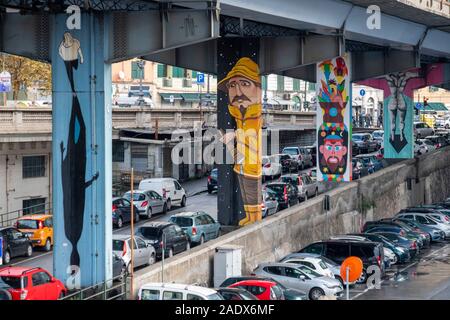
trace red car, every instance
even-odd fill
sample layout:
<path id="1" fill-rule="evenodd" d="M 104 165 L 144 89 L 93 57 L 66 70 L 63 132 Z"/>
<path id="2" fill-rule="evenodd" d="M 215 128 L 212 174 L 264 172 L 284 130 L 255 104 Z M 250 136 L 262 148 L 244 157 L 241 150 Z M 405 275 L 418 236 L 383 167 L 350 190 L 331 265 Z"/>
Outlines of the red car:
<path id="1" fill-rule="evenodd" d="M 12 300 L 56 300 L 67 294 L 67 290 L 63 283 L 50 275 L 47 271 L 41 268 L 19 267 L 7 267 L 0 270 L 0 289 L 6 290 L 11 294 Z"/>
<path id="2" fill-rule="evenodd" d="M 258 280 L 244 280 L 246 281 L 241 281 L 233 284 L 228 287 L 233 288 L 240 288 L 248 291 L 258 298 L 260 300 L 284 300 L 283 292 L 281 288 L 273 281 Z"/>

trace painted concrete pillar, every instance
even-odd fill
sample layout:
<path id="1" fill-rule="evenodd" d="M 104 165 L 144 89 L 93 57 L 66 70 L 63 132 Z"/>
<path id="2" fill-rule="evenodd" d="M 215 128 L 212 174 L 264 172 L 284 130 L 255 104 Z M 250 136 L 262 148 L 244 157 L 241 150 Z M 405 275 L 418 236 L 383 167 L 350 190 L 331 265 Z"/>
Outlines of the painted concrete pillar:
<path id="1" fill-rule="evenodd" d="M 261 159 L 262 155 L 262 101 L 261 79 L 258 65 L 259 51 L 259 40 L 251 38 L 223 38 L 218 39 L 218 104 L 217 119 L 218 129 L 222 132 L 224 144 L 222 157 L 216 154 L 216 159 L 218 170 L 218 217 L 221 224 L 226 225 L 245 225 L 261 220 L 262 184 L 261 185 L 262 169 Z"/>
<path id="2" fill-rule="evenodd" d="M 53 204 L 55 242 L 54 251 L 54 275 L 65 283 L 70 290 L 99 283 L 112 278 L 112 219 L 111 215 L 112 171 L 111 66 L 105 63 L 108 45 L 108 29 L 107 16 L 102 14 L 81 13 L 81 30 L 68 30 L 66 24 L 67 14 L 55 15 L 52 23 L 51 56 L 53 75 Z"/>

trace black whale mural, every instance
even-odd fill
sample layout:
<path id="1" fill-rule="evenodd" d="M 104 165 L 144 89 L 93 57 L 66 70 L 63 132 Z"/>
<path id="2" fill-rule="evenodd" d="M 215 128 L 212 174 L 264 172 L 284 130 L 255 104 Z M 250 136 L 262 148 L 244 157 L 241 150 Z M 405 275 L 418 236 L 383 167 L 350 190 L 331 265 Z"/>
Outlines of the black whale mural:
<path id="1" fill-rule="evenodd" d="M 75 266 L 79 268 L 80 264 L 80 256 L 77 247 L 78 242 L 82 234 L 83 229 L 85 205 L 85 198 L 86 190 L 99 176 L 98 171 L 90 180 L 86 181 L 86 163 L 87 159 L 86 140 L 86 127 L 78 98 L 75 90 L 74 79 L 74 73 L 78 68 L 78 61 L 83 62 L 83 57 L 79 41 L 73 37 L 70 33 L 66 32 L 59 49 L 59 54 L 64 61 L 72 92 L 72 103 L 68 133 L 67 147 L 62 140 L 60 143 L 61 159 L 61 170 L 63 197 L 64 223 L 65 234 L 72 247 L 70 258 L 70 262 L 72 274 L 76 272 Z"/>

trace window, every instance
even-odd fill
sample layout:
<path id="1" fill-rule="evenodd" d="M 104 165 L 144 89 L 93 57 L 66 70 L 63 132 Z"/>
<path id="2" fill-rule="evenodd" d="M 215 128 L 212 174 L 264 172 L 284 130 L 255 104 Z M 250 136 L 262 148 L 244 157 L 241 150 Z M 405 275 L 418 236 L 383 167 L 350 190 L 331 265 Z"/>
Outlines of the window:
<path id="1" fill-rule="evenodd" d="M 159 300 L 159 290 L 155 290 L 144 289 L 141 293 L 141 299 L 144 300 Z"/>
<path id="2" fill-rule="evenodd" d="M 176 181 L 174 181 L 174 185 L 176 190 L 181 190 L 182 188 L 180 184 Z"/>
<path id="3" fill-rule="evenodd" d="M 163 78 L 167 77 L 167 65 L 159 64 L 158 63 L 157 72 L 157 77 L 159 78 Z"/>
<path id="4" fill-rule="evenodd" d="M 113 147 L 112 145 L 113 155 L 113 162 L 124 162 L 124 142 L 122 141 L 113 141 Z"/>
<path id="5" fill-rule="evenodd" d="M 277 91 L 284 92 L 284 77 L 279 75 L 277 75 Z"/>
<path id="6" fill-rule="evenodd" d="M 45 227 L 52 228 L 53 226 L 53 222 L 52 218 L 49 218 L 45 220 L 44 225 Z"/>
<path id="7" fill-rule="evenodd" d="M 323 245 L 324 244 L 316 243 L 318 244 L 313 244 L 309 246 L 302 250 L 300 251 L 306 253 L 322 254 L 324 250 Z"/>
<path id="8" fill-rule="evenodd" d="M 23 159 L 22 170 L 23 168 L 23 178 L 27 178 L 44 177 L 46 172 L 46 156 L 24 156 Z"/>
<path id="9" fill-rule="evenodd" d="M 277 275 L 282 275 L 282 267 L 274 266 L 270 266 L 272 267 L 265 267 L 264 270 L 265 271 L 272 274 Z"/>
<path id="10" fill-rule="evenodd" d="M 127 200 L 126 199 L 122 199 L 123 205 L 123 207 L 131 207 L 131 203 Z"/>
<path id="11" fill-rule="evenodd" d="M 344 259 L 349 256 L 349 249 L 347 244 L 328 244 L 327 249 L 327 256 L 333 259 L 334 258 L 338 260 Z"/>
<path id="12" fill-rule="evenodd" d="M 32 275 L 32 284 L 33 286 L 37 286 L 46 284 L 50 282 L 50 276 L 45 272 L 38 272 Z"/>
<path id="13" fill-rule="evenodd" d="M 254 296 L 263 294 L 266 290 L 266 288 L 259 286 L 247 286 L 246 290 L 253 294 Z"/>
<path id="14" fill-rule="evenodd" d="M 300 261 L 299 264 L 301 264 L 314 270 L 316 269 L 314 265 L 312 263 L 304 261 Z"/>
<path id="15" fill-rule="evenodd" d="M 305 275 L 300 271 L 296 269 L 288 267 L 285 267 L 285 273 L 287 277 L 299 279 L 300 277 Z"/>
<path id="16" fill-rule="evenodd" d="M 183 68 L 175 67 L 176 66 L 172 67 L 172 74 L 173 78 L 183 78 L 184 76 L 184 70 Z"/>
<path id="17" fill-rule="evenodd" d="M 197 79 L 197 73 L 199 72 L 195 71 L 192 71 L 192 79 Z"/>
<path id="18" fill-rule="evenodd" d="M 138 249 L 145 249 L 147 246 L 145 242 L 141 239 L 139 238 L 135 238 L 138 246 Z"/>
<path id="19" fill-rule="evenodd" d="M 187 299 L 185 300 L 204 300 L 203 298 L 197 295 L 193 294 L 187 294 Z"/>
<path id="20" fill-rule="evenodd" d="M 351 246 L 351 255 L 360 257 L 361 258 L 369 258 L 374 256 L 374 253 L 372 248 L 365 246 Z"/>
<path id="21" fill-rule="evenodd" d="M 46 198 L 36 198 L 38 199 L 23 200 L 23 213 L 24 215 L 35 214 L 44 213 L 45 211 L 45 204 Z"/>
<path id="22" fill-rule="evenodd" d="M 142 79 L 140 78 L 144 79 L 145 77 L 145 70 L 143 69 L 141 70 L 138 65 L 138 61 L 133 61 L 132 64 L 132 78 L 133 80 Z"/>
<path id="23" fill-rule="evenodd" d="M 300 80 L 298 79 L 293 79 L 293 91 L 298 91 L 296 92 L 300 91 Z"/>
<path id="24" fill-rule="evenodd" d="M 165 291 L 163 293 L 163 300 L 182 300 L 183 298 L 183 294 L 181 292 Z"/>
<path id="25" fill-rule="evenodd" d="M 214 224 L 215 222 L 215 220 L 211 217 L 209 215 L 205 214 L 204 216 L 206 221 L 207 221 L 207 224 Z"/>
<path id="26" fill-rule="evenodd" d="M 234 293 L 228 292 L 221 292 L 221 294 L 225 300 L 243 300 L 239 295 Z"/>

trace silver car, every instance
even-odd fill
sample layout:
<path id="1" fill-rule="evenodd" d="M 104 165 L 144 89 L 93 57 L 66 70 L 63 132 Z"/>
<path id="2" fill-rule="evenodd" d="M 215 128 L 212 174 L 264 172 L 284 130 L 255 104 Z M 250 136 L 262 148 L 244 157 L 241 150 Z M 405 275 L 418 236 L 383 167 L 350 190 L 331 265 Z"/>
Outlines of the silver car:
<path id="1" fill-rule="evenodd" d="M 148 244 L 140 237 L 134 235 L 133 258 L 134 256 L 133 267 L 135 268 L 154 264 L 156 260 L 156 254 L 155 250 L 152 245 Z M 131 272 L 131 239 L 130 235 L 123 235 L 113 234 L 112 240 L 113 242 L 113 252 L 123 260 L 124 264 L 124 268 L 127 272 Z"/>
<path id="2" fill-rule="evenodd" d="M 429 136 L 434 135 L 434 129 L 430 127 L 427 123 L 423 122 L 414 122 L 414 136 L 418 139 L 420 139 Z"/>
<path id="3" fill-rule="evenodd" d="M 262 206 L 262 217 L 264 218 L 271 215 L 275 214 L 278 210 L 278 202 L 276 198 L 276 195 L 268 190 L 263 190 L 262 195 L 263 199 Z"/>
<path id="4" fill-rule="evenodd" d="M 166 213 L 168 208 L 167 209 L 167 204 L 165 199 L 155 191 L 151 190 L 134 190 L 133 195 L 133 199 L 134 205 L 139 209 L 139 215 L 144 216 L 149 219 L 153 214 L 162 213 Z M 131 201 L 131 191 L 127 191 L 123 196 L 127 200 Z"/>
<path id="5" fill-rule="evenodd" d="M 323 296 L 333 296 L 340 297 L 343 293 L 343 288 L 341 284 L 338 280 L 323 276 L 308 267 L 301 265 L 289 263 L 262 263 L 253 272 L 255 275 L 272 278 L 288 288 L 300 290 L 306 292 L 310 300 L 317 300 Z"/>
<path id="6" fill-rule="evenodd" d="M 428 213 L 419 213 L 405 212 L 396 215 L 397 218 L 401 218 L 416 221 L 421 224 L 425 224 L 426 225 L 431 226 L 443 232 L 445 236 L 445 238 L 450 238 L 450 225 L 446 223 L 443 223 L 435 218 L 434 218 Z"/>

